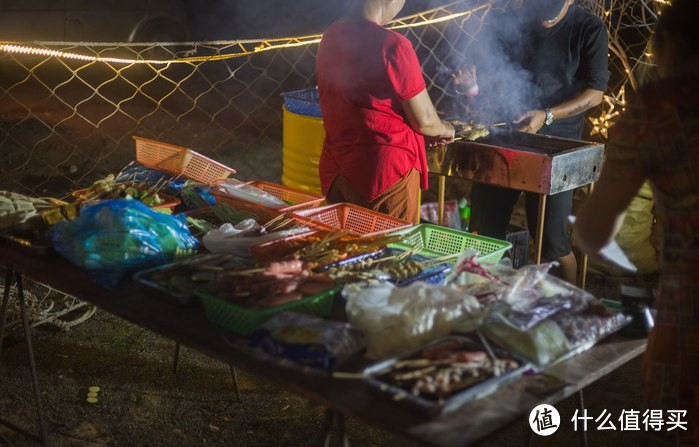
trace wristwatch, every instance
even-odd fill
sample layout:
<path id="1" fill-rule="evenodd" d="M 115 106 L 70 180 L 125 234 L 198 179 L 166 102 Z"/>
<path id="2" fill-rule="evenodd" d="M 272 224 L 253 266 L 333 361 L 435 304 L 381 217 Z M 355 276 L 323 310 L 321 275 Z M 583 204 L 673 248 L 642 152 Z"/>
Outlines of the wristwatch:
<path id="1" fill-rule="evenodd" d="M 544 124 L 548 126 L 549 125 L 554 121 L 554 117 L 552 112 L 550 108 L 545 108 L 544 111 L 546 116 Z"/>

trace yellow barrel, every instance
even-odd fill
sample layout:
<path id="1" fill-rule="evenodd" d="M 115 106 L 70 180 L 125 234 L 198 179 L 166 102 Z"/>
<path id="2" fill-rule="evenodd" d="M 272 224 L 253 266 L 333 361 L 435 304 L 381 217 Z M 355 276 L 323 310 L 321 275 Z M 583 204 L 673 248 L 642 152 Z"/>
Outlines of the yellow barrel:
<path id="1" fill-rule="evenodd" d="M 283 106 L 283 164 L 282 183 L 287 186 L 317 193 L 321 193 L 320 182 L 318 171 L 319 161 L 325 136 L 322 118 L 302 115 L 290 112 Z"/>

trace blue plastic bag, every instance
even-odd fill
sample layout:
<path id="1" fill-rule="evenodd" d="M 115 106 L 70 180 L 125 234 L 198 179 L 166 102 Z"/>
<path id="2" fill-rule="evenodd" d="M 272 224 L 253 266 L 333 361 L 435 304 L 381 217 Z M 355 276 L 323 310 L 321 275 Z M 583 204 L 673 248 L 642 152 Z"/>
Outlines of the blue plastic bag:
<path id="1" fill-rule="evenodd" d="M 99 283 L 107 287 L 114 287 L 124 274 L 174 261 L 176 254 L 194 252 L 198 246 L 198 241 L 190 232 L 183 215 L 175 216 L 155 212 L 137 200 L 108 200 L 85 206 L 81 209 L 79 218 L 73 221 L 58 223 L 51 228 L 48 235 L 55 249 L 77 266 L 94 274 Z"/>
<path id="2" fill-rule="evenodd" d="M 159 185 L 167 182 L 167 185 L 163 191 L 167 194 L 176 196 L 185 185 L 189 179 L 183 177 L 179 177 L 151 168 L 147 167 L 136 162 L 132 162 L 123 169 L 116 180 L 117 183 L 128 182 L 133 182 L 144 183 L 150 186 Z"/>

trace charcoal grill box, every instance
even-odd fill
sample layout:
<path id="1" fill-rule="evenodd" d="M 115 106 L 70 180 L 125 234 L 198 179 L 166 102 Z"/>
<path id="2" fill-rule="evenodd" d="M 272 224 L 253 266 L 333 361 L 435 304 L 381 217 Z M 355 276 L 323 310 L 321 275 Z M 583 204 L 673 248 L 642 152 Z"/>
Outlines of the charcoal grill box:
<path id="1" fill-rule="evenodd" d="M 603 159 L 604 145 L 593 142 L 513 131 L 495 133 L 476 141 L 458 141 L 448 145 L 429 148 L 427 153 L 429 172 L 434 174 L 465 179 L 512 189 L 550 195 L 566 191 L 594 182 L 598 179 Z"/>

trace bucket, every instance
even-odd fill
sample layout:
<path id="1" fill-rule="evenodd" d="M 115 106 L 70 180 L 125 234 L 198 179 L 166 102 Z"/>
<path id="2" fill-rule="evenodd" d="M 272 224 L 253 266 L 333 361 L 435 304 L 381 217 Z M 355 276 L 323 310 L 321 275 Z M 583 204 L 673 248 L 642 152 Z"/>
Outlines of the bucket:
<path id="1" fill-rule="evenodd" d="M 287 186 L 320 194 L 321 190 L 318 169 L 325 133 L 323 126 L 323 122 L 321 118 L 289 112 L 286 107 L 283 107 L 283 164 L 282 183 Z"/>

